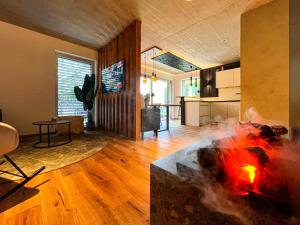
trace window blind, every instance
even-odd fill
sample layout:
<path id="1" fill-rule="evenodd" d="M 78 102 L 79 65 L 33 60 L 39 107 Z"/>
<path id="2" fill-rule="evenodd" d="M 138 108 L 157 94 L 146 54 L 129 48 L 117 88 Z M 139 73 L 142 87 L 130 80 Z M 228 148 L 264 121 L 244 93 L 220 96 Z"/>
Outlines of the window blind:
<path id="1" fill-rule="evenodd" d="M 57 116 L 68 116 L 79 115 L 84 117 L 85 123 L 87 120 L 87 112 L 83 108 L 83 104 L 77 100 L 74 91 L 74 87 L 78 86 L 81 88 L 84 82 L 84 78 L 86 74 L 90 74 L 94 73 L 94 67 L 93 62 L 81 60 L 61 55 L 58 55 L 57 58 Z"/>

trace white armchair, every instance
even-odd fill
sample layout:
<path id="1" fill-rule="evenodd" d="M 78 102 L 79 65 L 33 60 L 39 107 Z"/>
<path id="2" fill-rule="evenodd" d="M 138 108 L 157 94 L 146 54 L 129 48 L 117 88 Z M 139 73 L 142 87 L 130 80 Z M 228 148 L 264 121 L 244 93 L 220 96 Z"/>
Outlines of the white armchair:
<path id="1" fill-rule="evenodd" d="M 8 153 L 14 150 L 18 147 L 19 143 L 19 136 L 17 130 L 13 127 L 7 124 L 0 122 L 0 156 L 2 156 L 3 155 L 6 160 L 21 174 L 24 179 L 23 181 L 16 186 L 0 197 L 0 201 L 1 201 L 6 198 L 13 193 L 23 186 L 34 177 L 40 173 L 40 172 L 46 168 L 43 166 L 36 171 L 30 176 L 28 176 L 14 163 L 12 159 L 8 157 L 7 153 Z M 6 162 L 4 160 L 0 162 L 0 166 L 1 165 Z M 0 170 L 3 173 L 7 173 L 9 172 L 5 171 Z"/>
<path id="2" fill-rule="evenodd" d="M 14 150 L 18 147 L 19 141 L 19 136 L 17 130 L 11 126 L 7 124 L 0 122 L 0 155 L 3 155 Z"/>

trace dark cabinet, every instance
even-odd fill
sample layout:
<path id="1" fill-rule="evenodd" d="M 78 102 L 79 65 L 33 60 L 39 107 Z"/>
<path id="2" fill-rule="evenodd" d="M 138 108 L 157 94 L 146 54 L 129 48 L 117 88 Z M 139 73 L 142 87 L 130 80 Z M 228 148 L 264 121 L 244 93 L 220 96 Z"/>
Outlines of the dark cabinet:
<path id="1" fill-rule="evenodd" d="M 157 132 L 160 128 L 160 109 L 156 107 L 152 107 L 154 108 L 147 108 L 141 109 L 141 126 L 142 138 L 144 137 L 143 133 L 149 131 L 154 131 L 157 137 Z"/>

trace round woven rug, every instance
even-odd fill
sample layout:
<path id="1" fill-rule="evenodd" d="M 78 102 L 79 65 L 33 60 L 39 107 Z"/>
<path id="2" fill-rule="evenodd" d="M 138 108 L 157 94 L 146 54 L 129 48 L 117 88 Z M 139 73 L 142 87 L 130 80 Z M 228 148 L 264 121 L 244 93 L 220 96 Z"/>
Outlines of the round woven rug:
<path id="1" fill-rule="evenodd" d="M 20 143 L 19 147 L 14 151 L 9 153 L 8 156 L 28 175 L 30 175 L 41 166 L 46 166 L 46 168 L 42 173 L 58 169 L 77 162 L 89 157 L 93 155 L 101 150 L 105 147 L 106 143 L 101 133 L 95 133 L 90 134 L 74 135 L 72 137 L 73 141 L 71 143 L 61 146 L 49 148 L 33 148 L 32 145 L 37 141 L 36 139 Z M 0 166 L 0 170 L 4 171 L 8 171 L 9 173 L 20 174 L 7 162 L 6 162 Z M 6 173 L 0 172 L 0 177 L 11 180 L 16 180 L 20 178 Z"/>

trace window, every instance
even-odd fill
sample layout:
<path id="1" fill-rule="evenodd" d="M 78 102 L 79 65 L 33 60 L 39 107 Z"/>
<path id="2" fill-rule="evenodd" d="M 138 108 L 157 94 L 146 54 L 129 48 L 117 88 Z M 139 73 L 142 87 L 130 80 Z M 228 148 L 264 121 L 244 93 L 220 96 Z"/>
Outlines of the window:
<path id="1" fill-rule="evenodd" d="M 140 93 L 145 96 L 147 94 L 151 94 L 151 80 L 150 78 L 146 78 L 147 80 L 147 82 L 145 83 L 143 82 L 144 78 L 145 77 L 141 77 L 140 80 Z"/>
<path id="2" fill-rule="evenodd" d="M 140 93 L 143 95 L 150 94 L 151 97 L 151 94 L 155 95 L 150 99 L 150 104 L 156 104 L 160 103 L 162 104 L 166 104 L 170 102 L 171 91 L 170 86 L 171 88 L 171 81 L 158 78 L 157 81 L 154 82 L 150 79 L 152 78 L 147 77 L 147 82 L 145 83 L 143 83 L 143 77 L 141 77 L 140 80 Z"/>
<path id="3" fill-rule="evenodd" d="M 85 121 L 87 121 L 87 112 L 83 108 L 83 104 L 76 99 L 74 92 L 74 87 L 78 86 L 81 88 L 84 82 L 84 78 L 86 74 L 90 74 L 94 73 L 94 62 L 65 55 L 58 54 L 57 59 L 57 116 L 64 116 L 79 115 L 83 116 Z"/>
<path id="4" fill-rule="evenodd" d="M 156 104 L 168 104 L 169 102 L 169 95 L 170 91 L 169 86 L 169 81 L 160 79 L 157 79 L 157 81 L 152 83 L 152 91 L 154 95 L 153 98 L 153 103 Z"/>
<path id="5" fill-rule="evenodd" d="M 200 80 L 201 79 L 197 78 L 197 88 L 196 85 L 196 77 L 193 77 L 192 82 L 192 87 L 191 84 L 190 78 L 185 79 L 181 80 L 181 95 L 184 96 L 188 96 L 190 97 L 195 96 L 199 96 L 200 86 Z"/>

